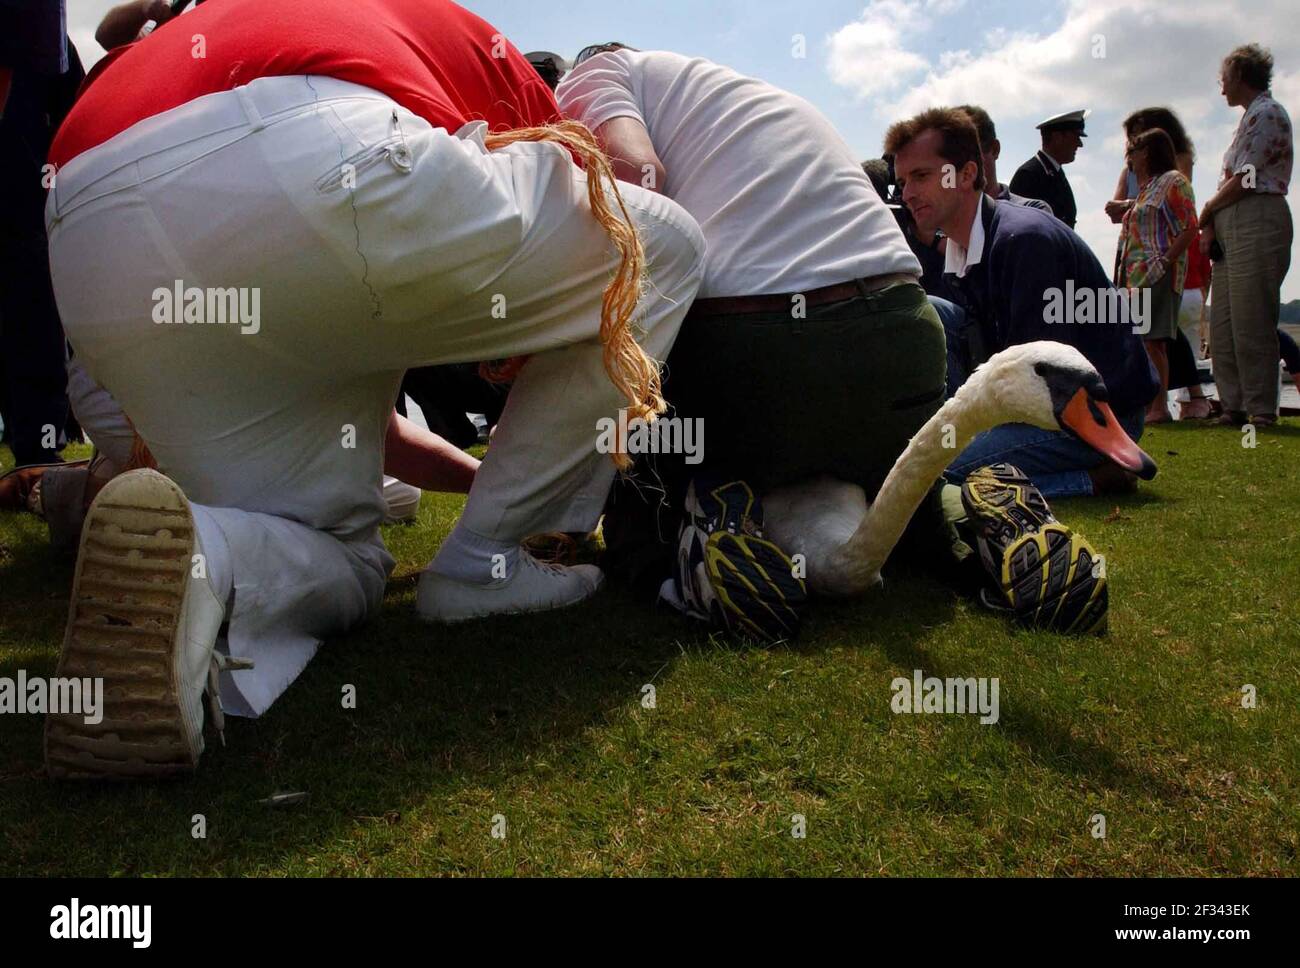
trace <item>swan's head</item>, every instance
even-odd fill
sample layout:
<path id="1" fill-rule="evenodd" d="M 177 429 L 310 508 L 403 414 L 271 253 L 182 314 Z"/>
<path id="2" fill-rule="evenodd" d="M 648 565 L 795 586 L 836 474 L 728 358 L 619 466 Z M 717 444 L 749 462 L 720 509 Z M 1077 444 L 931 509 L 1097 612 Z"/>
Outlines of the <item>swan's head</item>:
<path id="1" fill-rule="evenodd" d="M 1000 422 L 1020 422 L 1051 430 L 1062 429 L 1078 437 L 1122 467 L 1145 479 L 1155 477 L 1156 464 L 1123 430 L 1108 403 L 1108 391 L 1098 371 L 1077 349 L 1058 342 L 1038 341 L 1013 346 L 993 356 L 977 371 L 983 391 L 990 397 Z"/>

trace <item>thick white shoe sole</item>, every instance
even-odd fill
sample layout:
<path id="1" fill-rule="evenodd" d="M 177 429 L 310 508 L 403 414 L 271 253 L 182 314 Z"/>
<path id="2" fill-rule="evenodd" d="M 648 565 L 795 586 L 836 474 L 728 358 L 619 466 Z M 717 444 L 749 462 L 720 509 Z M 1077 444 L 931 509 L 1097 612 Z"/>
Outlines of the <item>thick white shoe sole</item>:
<path id="1" fill-rule="evenodd" d="M 197 540 L 188 501 L 177 485 L 154 470 L 133 470 L 114 479 L 103 488 L 89 510 L 81 538 L 64 641 L 56 676 L 104 678 L 102 722 L 88 726 L 81 714 L 49 715 L 45 725 L 46 770 L 55 778 L 106 778 L 159 777 L 192 772 L 203 750 L 201 706 L 197 723 L 182 701 L 182 636 L 177 633 L 185 628 L 188 581 Z"/>
<path id="2" fill-rule="evenodd" d="M 566 594 L 542 600 L 518 600 L 519 591 L 510 581 L 481 585 L 458 581 L 427 570 L 420 575 L 417 591 L 417 614 L 422 620 L 442 624 L 453 624 L 500 615 L 530 614 L 568 608 L 590 600 L 604 585 L 604 574 L 592 565 L 570 566 L 586 578 L 573 583 Z"/>

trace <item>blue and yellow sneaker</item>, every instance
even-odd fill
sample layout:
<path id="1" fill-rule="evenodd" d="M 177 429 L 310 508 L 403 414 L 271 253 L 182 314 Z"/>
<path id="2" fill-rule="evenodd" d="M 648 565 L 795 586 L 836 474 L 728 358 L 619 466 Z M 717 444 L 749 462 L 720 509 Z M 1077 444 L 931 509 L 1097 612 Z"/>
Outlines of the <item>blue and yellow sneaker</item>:
<path id="1" fill-rule="evenodd" d="M 996 603 L 986 588 L 980 595 L 986 604 L 996 609 L 1010 610 L 1019 623 L 1071 634 L 1105 634 L 1108 623 L 1108 593 L 1104 562 L 1086 540 L 1055 520 L 1043 495 L 1024 473 L 1009 464 L 997 464 L 979 469 L 967 477 L 961 489 L 962 502 L 977 535 L 978 552 L 985 569 L 997 587 Z"/>
<path id="2" fill-rule="evenodd" d="M 792 560 L 762 534 L 762 507 L 747 484 L 738 480 L 711 487 L 696 480 L 689 485 L 685 502 L 686 517 L 680 530 L 677 563 L 671 585 L 664 596 L 690 615 L 710 621 L 721 628 L 767 642 L 793 638 L 798 633 L 808 597 L 804 581 L 796 576 Z"/>

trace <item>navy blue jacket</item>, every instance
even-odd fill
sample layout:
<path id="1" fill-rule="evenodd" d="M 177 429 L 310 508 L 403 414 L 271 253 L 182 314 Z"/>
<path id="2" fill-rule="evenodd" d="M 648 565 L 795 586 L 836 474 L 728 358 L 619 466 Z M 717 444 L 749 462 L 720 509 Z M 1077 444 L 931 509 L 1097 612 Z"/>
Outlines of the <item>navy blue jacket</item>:
<path id="1" fill-rule="evenodd" d="M 1073 230 L 1045 211 L 983 197 L 981 215 L 985 236 L 981 260 L 960 279 L 950 273 L 943 278 L 975 320 L 983 346 L 982 358 L 1007 347 L 1037 340 L 1050 340 L 1074 346 L 1098 369 L 1109 391 L 1112 409 L 1121 416 L 1147 405 L 1158 393 L 1158 380 L 1142 342 L 1131 324 L 1107 323 L 1046 322 L 1044 311 L 1048 292 L 1055 288 L 1065 294 L 1087 288 L 1101 294 L 1112 290 L 1111 282 L 1090 248 Z M 1068 304 L 1065 315 L 1073 320 L 1073 306 Z"/>
<path id="2" fill-rule="evenodd" d="M 1077 217 L 1077 206 L 1073 192 L 1063 168 L 1054 167 L 1041 160 L 1045 153 L 1040 150 L 1016 171 L 1008 185 L 1009 191 L 1015 194 L 1047 202 L 1056 216 L 1073 230 Z"/>

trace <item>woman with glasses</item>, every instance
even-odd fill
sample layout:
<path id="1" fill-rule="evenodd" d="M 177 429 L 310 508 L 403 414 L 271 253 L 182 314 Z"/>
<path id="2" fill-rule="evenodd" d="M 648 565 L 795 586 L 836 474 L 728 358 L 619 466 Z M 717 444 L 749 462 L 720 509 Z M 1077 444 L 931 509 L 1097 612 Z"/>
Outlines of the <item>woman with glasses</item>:
<path id="1" fill-rule="evenodd" d="M 1146 348 L 1159 377 L 1161 390 L 1148 409 L 1145 423 L 1169 422 L 1172 418 L 1168 408 L 1169 346 L 1177 338 L 1179 308 L 1187 271 L 1187 250 L 1196 237 L 1196 210 L 1191 184 L 1177 168 L 1173 140 L 1162 129 L 1145 130 L 1130 143 L 1126 157 L 1140 189 L 1131 207 L 1123 215 L 1121 252 L 1116 283 L 1129 289 L 1138 305 L 1146 308 L 1148 328 L 1143 335 Z"/>
<path id="2" fill-rule="evenodd" d="M 1190 399 L 1180 404 L 1179 419 L 1204 419 L 1211 416 L 1211 404 L 1195 377 L 1203 360 L 1201 351 L 1203 326 L 1212 265 L 1195 240 L 1188 250 L 1187 268 L 1182 299 L 1179 304 L 1179 325 L 1184 340 L 1175 339 L 1169 346 L 1171 386 L 1186 390 Z M 1176 166 L 1189 182 L 1193 179 L 1195 147 L 1176 114 L 1168 108 L 1156 106 L 1135 110 L 1123 122 L 1126 140 L 1130 142 L 1145 131 L 1157 128 L 1164 130 L 1173 143 Z M 1137 177 L 1127 162 L 1120 174 L 1114 196 L 1104 208 L 1113 223 L 1120 224 L 1124 216 L 1132 207 L 1139 193 Z M 1123 252 L 1124 238 L 1122 234 L 1118 241 L 1118 254 Z M 1173 378 L 1180 372 L 1184 375 L 1178 381 Z"/>

